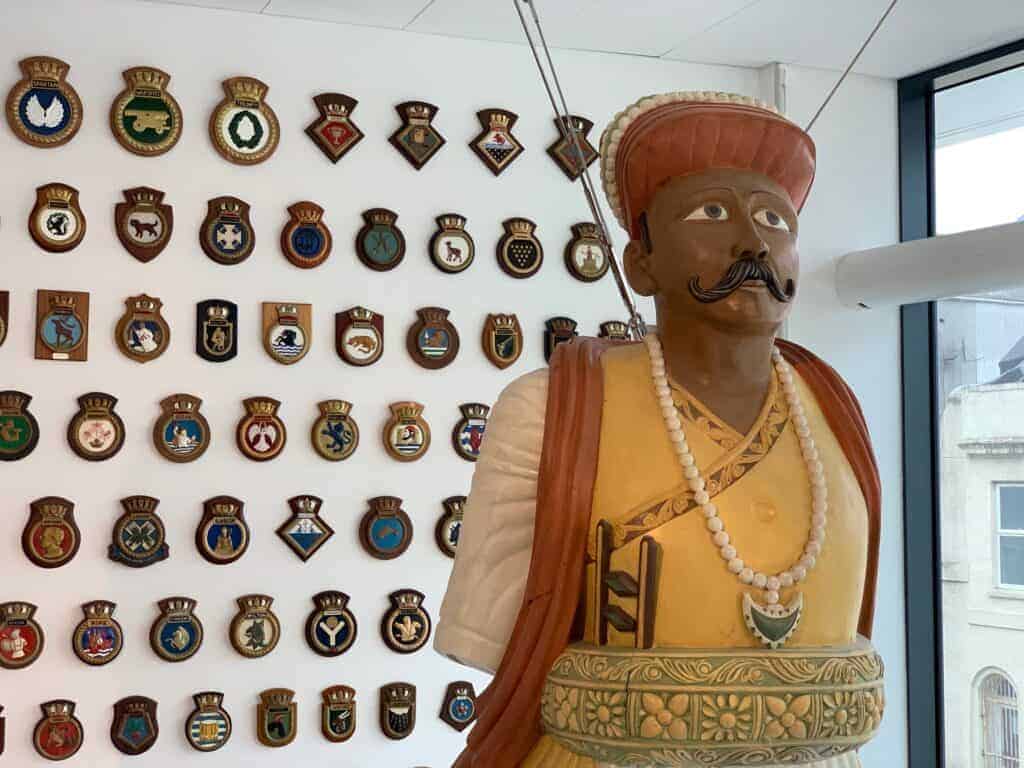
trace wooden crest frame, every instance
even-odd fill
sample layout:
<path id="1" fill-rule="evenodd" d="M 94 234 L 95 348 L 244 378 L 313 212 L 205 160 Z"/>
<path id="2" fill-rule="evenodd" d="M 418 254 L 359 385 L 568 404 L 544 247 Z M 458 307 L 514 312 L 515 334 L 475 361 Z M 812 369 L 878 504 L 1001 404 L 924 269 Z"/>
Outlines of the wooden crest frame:
<path id="1" fill-rule="evenodd" d="M 496 176 L 501 175 L 526 149 L 511 131 L 518 119 L 518 115 L 508 110 L 497 108 L 490 108 L 477 111 L 477 117 L 483 129 L 470 143 L 470 147 L 492 173 Z"/>
<path id="2" fill-rule="evenodd" d="M 117 397 L 101 392 L 91 392 L 78 397 L 79 410 L 72 418 L 67 427 L 67 439 L 70 447 L 78 456 L 88 461 L 103 461 L 111 458 L 119 452 L 123 446 L 125 437 L 125 427 L 121 417 L 113 410 L 118 401 Z"/>
<path id="3" fill-rule="evenodd" d="M 41 626 L 33 618 L 38 609 L 35 605 L 22 601 L 0 603 L 0 667 L 7 669 L 22 669 L 32 664 L 39 658 L 45 645 L 45 636 Z"/>
<path id="4" fill-rule="evenodd" d="M 352 456 L 359 444 L 359 427 L 351 415 L 352 403 L 344 400 L 337 399 L 321 401 L 318 405 L 320 414 L 313 424 L 311 432 L 311 442 L 318 455 L 328 461 L 344 461 Z"/>
<path id="5" fill-rule="evenodd" d="M 166 527 L 156 511 L 160 501 L 152 496 L 136 495 L 121 499 L 123 513 L 116 521 L 111 534 L 111 543 L 108 549 L 108 558 L 133 568 L 142 568 L 164 560 L 169 556 L 169 547 L 166 542 Z M 141 543 L 146 549 L 140 555 L 125 547 L 125 541 Z"/>
<path id="6" fill-rule="evenodd" d="M 160 403 L 161 413 L 154 425 L 153 436 L 154 445 L 159 454 L 168 460 L 177 463 L 185 463 L 197 460 L 205 453 L 211 441 L 211 432 L 209 424 L 200 410 L 202 403 L 201 399 L 192 395 L 180 393 L 163 399 Z"/>
<path id="7" fill-rule="evenodd" d="M 281 403 L 277 400 L 267 397 L 249 397 L 242 402 L 246 412 L 236 428 L 236 442 L 243 455 L 255 461 L 268 461 L 277 457 L 284 449 L 287 442 L 287 430 L 284 423 L 277 414 Z M 267 437 L 269 444 L 265 450 L 259 450 L 253 443 L 253 437 Z M 256 428 L 258 432 L 252 433 L 251 428 Z"/>
<path id="8" fill-rule="evenodd" d="M 451 311 L 440 307 L 424 307 L 416 310 L 418 319 L 410 328 L 407 334 L 406 343 L 408 353 L 417 364 L 424 368 L 435 370 L 445 367 L 456 359 L 460 346 L 459 332 L 448 318 Z M 447 336 L 447 343 L 443 342 Z"/>
<path id="9" fill-rule="evenodd" d="M 157 702 L 145 696 L 130 696 L 115 702 L 110 734 L 113 745 L 122 753 L 131 756 L 136 756 L 149 750 L 159 738 L 159 726 L 157 718 Z M 131 733 L 137 733 L 140 722 L 146 727 L 145 735 L 137 741 L 129 738 L 125 733 L 130 726 L 136 729 Z"/>
<path id="10" fill-rule="evenodd" d="M 89 296 L 88 292 L 44 290 L 37 290 L 36 313 L 35 358 L 41 360 L 86 361 L 88 357 L 89 325 Z"/>
<path id="11" fill-rule="evenodd" d="M 416 686 L 403 682 L 394 682 L 380 687 L 380 699 L 379 714 L 381 730 L 387 738 L 394 740 L 400 740 L 410 736 L 415 727 L 416 717 Z"/>
<path id="12" fill-rule="evenodd" d="M 409 589 L 399 589 L 389 595 L 391 606 L 382 618 L 380 628 L 383 641 L 392 651 L 401 654 L 409 654 L 421 650 L 429 641 L 432 630 L 432 620 L 423 606 L 425 595 L 417 590 Z"/>
<path id="13" fill-rule="evenodd" d="M 250 257 L 255 247 L 256 233 L 250 219 L 250 205 L 237 197 L 222 196 L 208 200 L 207 214 L 199 229 L 199 240 L 201 248 L 210 259 L 220 264 L 229 266 L 241 263 Z"/>
<path id="14" fill-rule="evenodd" d="M 159 298 L 143 294 L 125 298 L 125 312 L 120 319 L 115 330 L 115 341 L 117 346 L 124 355 L 137 362 L 144 363 L 157 359 L 165 352 L 171 342 L 171 329 L 161 314 L 162 302 Z"/>
<path id="15" fill-rule="evenodd" d="M 195 542 L 197 550 L 206 561 L 216 565 L 225 565 L 235 562 L 245 554 L 251 541 L 251 532 L 244 514 L 244 502 L 234 497 L 226 495 L 220 495 L 204 501 L 202 515 L 195 532 Z"/>
<path id="16" fill-rule="evenodd" d="M 83 114 L 82 103 L 76 91 L 66 79 L 71 66 L 60 59 L 44 56 L 34 56 L 21 60 L 18 64 L 23 76 L 9 92 L 6 103 L 6 114 L 9 125 L 17 138 L 25 143 L 38 148 L 51 148 L 64 145 L 74 138 L 81 126 Z M 45 105 L 39 97 L 51 96 Z M 31 129 L 25 122 L 32 124 Z"/>
<path id="17" fill-rule="evenodd" d="M 570 181 L 575 181 L 582 175 L 584 168 L 589 167 L 598 157 L 598 152 L 588 139 L 594 122 L 580 116 L 570 115 L 567 122 L 566 117 L 561 115 L 553 120 L 559 137 L 547 148 L 547 153 Z M 565 139 L 569 132 L 574 130 L 579 148 L 579 152 L 570 140 Z M 566 130 L 563 135 L 563 126 Z M 580 162 L 581 154 L 583 162 Z"/>
<path id="18" fill-rule="evenodd" d="M 424 405 L 413 401 L 404 401 L 390 404 L 391 417 L 384 427 L 382 436 L 385 448 L 390 456 L 398 461 L 407 462 L 416 461 L 426 454 L 430 446 L 431 434 L 429 425 L 422 416 Z"/>
<path id="19" fill-rule="evenodd" d="M 51 253 L 63 253 L 75 249 L 83 240 L 87 230 L 86 216 L 80 206 L 78 190 L 63 183 L 53 182 L 36 188 L 36 202 L 29 216 L 27 224 L 30 236 L 41 249 Z"/>
<path id="20" fill-rule="evenodd" d="M 45 759 L 53 761 L 62 761 L 75 755 L 80 749 L 84 741 L 84 730 L 81 722 L 74 715 L 76 702 L 61 699 L 44 702 L 40 706 L 43 716 L 37 723 L 33 731 L 32 742 L 37 753 Z"/>
<path id="21" fill-rule="evenodd" d="M 360 524 L 360 540 L 365 551 L 375 559 L 388 560 L 399 557 L 407 550 L 413 539 L 414 527 L 412 521 L 402 507 L 402 499 L 391 496 L 381 496 L 368 499 L 369 510 L 364 514 Z"/>
<path id="22" fill-rule="evenodd" d="M 457 213 L 445 213 L 436 218 L 438 229 L 431 238 L 429 248 L 432 263 L 442 272 L 448 274 L 456 274 L 464 271 L 471 266 L 475 257 L 475 243 L 466 228 L 467 218 Z"/>
<path id="23" fill-rule="evenodd" d="M 263 302 L 262 307 L 263 333 L 263 346 L 268 355 L 277 362 L 283 365 L 292 365 L 303 359 L 309 351 L 313 343 L 312 322 L 312 305 L 307 303 L 287 302 Z"/>
<path id="24" fill-rule="evenodd" d="M 435 527 L 435 541 L 439 549 L 445 556 L 454 559 L 457 549 L 457 545 L 464 515 L 464 508 L 467 498 L 466 496 L 453 496 L 445 499 L 442 504 L 444 510 Z"/>
<path id="25" fill-rule="evenodd" d="M 247 658 L 261 658 L 269 654 L 276 648 L 281 636 L 281 624 L 272 610 L 273 598 L 267 595 L 257 594 L 249 594 L 236 599 L 239 609 L 230 626 L 229 637 L 232 647 L 241 655 Z M 268 639 L 265 629 L 268 625 L 271 631 Z"/>
<path id="26" fill-rule="evenodd" d="M 193 696 L 195 708 L 186 720 L 184 729 L 186 740 L 192 748 L 204 754 L 218 750 L 230 740 L 233 729 L 231 717 L 222 705 L 225 694 L 218 692 L 207 691 L 198 693 Z M 214 737 L 210 740 L 211 726 Z"/>
<path id="27" fill-rule="evenodd" d="M 81 542 L 81 534 L 74 517 L 74 503 L 68 499 L 56 496 L 46 496 L 30 503 L 30 514 L 22 533 L 21 541 L 24 553 L 30 561 L 41 568 L 50 569 L 58 568 L 70 562 L 78 553 Z"/>
<path id="28" fill-rule="evenodd" d="M 122 245 L 131 255 L 141 262 L 146 263 L 156 258 L 167 246 L 172 236 L 174 223 L 172 206 L 163 203 L 165 192 L 148 187 L 137 187 L 121 191 L 125 200 L 115 205 L 115 230 Z"/>
<path id="29" fill-rule="evenodd" d="M 113 617 L 117 605 L 111 601 L 97 600 L 82 604 L 83 618 L 76 627 L 72 636 L 72 650 L 81 661 L 90 666 L 103 666 L 115 660 L 123 649 L 124 635 L 122 627 Z M 100 630 L 106 630 L 102 637 L 94 641 L 93 634 Z"/>
<path id="30" fill-rule="evenodd" d="M 416 101 L 409 101 L 398 104 L 395 108 L 402 120 L 402 125 L 389 137 L 389 141 L 416 170 L 421 170 L 427 162 L 433 158 L 446 142 L 445 138 L 439 133 L 432 123 L 438 111 L 438 107 L 429 103 Z"/>
<path id="31" fill-rule="evenodd" d="M 225 96 L 211 114 L 208 127 L 211 141 L 219 154 L 231 163 L 242 165 L 255 165 L 269 159 L 277 149 L 280 136 L 280 126 L 275 112 L 264 99 L 270 87 L 256 78 L 247 77 L 232 77 L 221 82 Z M 247 139 L 242 133 L 242 126 L 250 135 Z"/>
<path id="32" fill-rule="evenodd" d="M 126 87 L 115 99 L 111 106 L 109 120 L 112 133 L 120 145 L 131 153 L 146 157 L 159 156 L 171 150 L 180 139 L 183 126 L 182 112 L 178 103 L 167 89 L 171 76 L 162 70 L 151 67 L 133 67 L 122 72 Z"/>
<path id="33" fill-rule="evenodd" d="M 323 221 L 324 209 L 316 203 L 309 201 L 300 201 L 287 208 L 290 218 L 281 232 L 280 245 L 283 253 L 290 263 L 301 269 L 311 269 L 319 266 L 327 260 L 332 250 L 332 236 L 329 229 Z"/>
<path id="34" fill-rule="evenodd" d="M 305 130 L 306 134 L 331 162 L 335 164 L 363 139 L 364 134 L 352 120 L 351 116 L 358 103 L 356 99 L 348 95 L 337 93 L 322 93 L 313 97 L 313 102 L 320 114 Z"/>
<path id="35" fill-rule="evenodd" d="M 341 656 L 353 647 L 358 635 L 358 624 L 348 605 L 350 598 L 346 593 L 334 590 L 327 590 L 312 596 L 315 608 L 308 618 L 305 627 L 305 634 L 308 645 L 318 655 L 330 658 Z M 345 633 L 340 642 L 333 641 L 341 633 Z"/>
<path id="36" fill-rule="evenodd" d="M 204 631 L 202 623 L 194 613 L 198 601 L 185 597 L 171 597 L 158 601 L 160 614 L 151 627 L 149 638 L 151 647 L 156 655 L 165 661 L 173 663 L 180 663 L 194 656 L 202 646 L 204 638 Z M 166 640 L 173 647 L 173 651 L 164 647 L 163 632 L 170 626 L 177 627 Z M 184 629 L 185 624 L 192 627 L 192 634 Z"/>
<path id="37" fill-rule="evenodd" d="M 503 222 L 505 233 L 497 244 L 497 257 L 500 268 L 509 276 L 519 279 L 525 279 L 537 274 L 543 265 L 544 255 L 543 246 L 535 235 L 536 225 L 533 221 L 523 218 L 510 218 Z"/>
<path id="38" fill-rule="evenodd" d="M 383 208 L 373 208 L 363 212 L 364 225 L 357 234 L 355 244 L 357 254 L 362 264 L 375 271 L 382 272 L 394 269 L 403 261 L 406 251 L 406 243 L 404 235 L 396 223 L 398 216 L 396 212 Z"/>

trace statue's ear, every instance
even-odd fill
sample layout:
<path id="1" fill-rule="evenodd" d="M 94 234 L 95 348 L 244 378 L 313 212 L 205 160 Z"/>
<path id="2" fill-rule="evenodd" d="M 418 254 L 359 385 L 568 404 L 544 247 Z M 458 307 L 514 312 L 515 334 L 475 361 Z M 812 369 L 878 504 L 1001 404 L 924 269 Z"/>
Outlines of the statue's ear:
<path id="1" fill-rule="evenodd" d="M 636 293 L 643 296 L 653 296 L 657 291 L 657 283 L 650 270 L 650 253 L 644 241 L 633 239 L 626 246 L 623 256 L 624 269 L 628 282 Z"/>

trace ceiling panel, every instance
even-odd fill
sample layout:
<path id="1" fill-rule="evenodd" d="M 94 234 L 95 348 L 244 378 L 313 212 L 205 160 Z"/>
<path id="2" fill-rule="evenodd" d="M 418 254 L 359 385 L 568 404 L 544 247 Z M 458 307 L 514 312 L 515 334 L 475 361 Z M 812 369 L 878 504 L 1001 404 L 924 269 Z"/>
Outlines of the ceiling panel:
<path id="1" fill-rule="evenodd" d="M 775 61 L 831 69 L 844 69 L 887 6 L 888 0 L 763 0 L 704 32 L 686 37 L 666 56 L 672 59 L 757 66 Z M 856 72 L 887 77 L 902 77 L 1024 36 L 1024 4 L 1019 0 L 901 0 L 859 62 Z"/>
<path id="2" fill-rule="evenodd" d="M 147 2 L 155 2 L 174 5 L 185 5 L 238 11 L 255 12 L 259 12 L 267 5 L 267 0 L 144 0 Z"/>
<path id="3" fill-rule="evenodd" d="M 263 0 L 265 14 L 353 24 L 398 28 L 403 28 L 430 4 L 430 0 L 270 0 L 269 4 Z"/>
<path id="4" fill-rule="evenodd" d="M 535 0 L 548 43 L 553 47 L 570 48 L 659 56 L 671 49 L 681 40 L 710 26 L 758 0 L 645 0 L 625 3 L 620 0 Z M 435 0 L 408 29 L 412 31 L 498 41 L 523 42 L 523 33 L 518 16 L 510 0 Z"/>

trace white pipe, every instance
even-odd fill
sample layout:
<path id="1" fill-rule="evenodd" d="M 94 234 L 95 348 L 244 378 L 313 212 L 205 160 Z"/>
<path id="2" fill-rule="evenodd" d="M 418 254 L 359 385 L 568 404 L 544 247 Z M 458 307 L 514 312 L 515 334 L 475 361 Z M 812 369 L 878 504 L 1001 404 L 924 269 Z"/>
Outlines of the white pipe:
<path id="1" fill-rule="evenodd" d="M 841 302 L 847 306 L 867 309 L 935 300 L 955 296 L 964 296 L 1024 285 L 1024 222 L 1010 224 L 847 253 L 838 260 L 836 268 L 836 289 Z"/>

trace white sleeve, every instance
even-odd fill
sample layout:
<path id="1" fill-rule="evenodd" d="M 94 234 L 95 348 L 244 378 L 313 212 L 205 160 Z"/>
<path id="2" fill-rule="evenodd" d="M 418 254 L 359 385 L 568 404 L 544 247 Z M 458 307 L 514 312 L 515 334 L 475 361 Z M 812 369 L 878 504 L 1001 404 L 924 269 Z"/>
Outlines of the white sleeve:
<path id="1" fill-rule="evenodd" d="M 534 532 L 538 473 L 543 441 L 549 370 L 542 369 L 516 379 L 503 391 L 491 412 L 464 513 L 455 562 L 441 609 L 434 645 L 435 650 L 467 666 L 493 673 L 500 664 L 522 601 L 529 570 Z"/>

